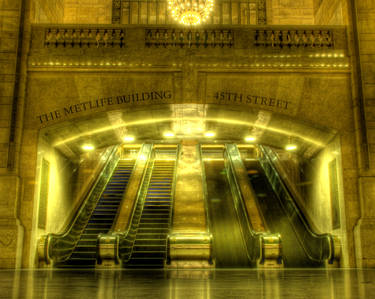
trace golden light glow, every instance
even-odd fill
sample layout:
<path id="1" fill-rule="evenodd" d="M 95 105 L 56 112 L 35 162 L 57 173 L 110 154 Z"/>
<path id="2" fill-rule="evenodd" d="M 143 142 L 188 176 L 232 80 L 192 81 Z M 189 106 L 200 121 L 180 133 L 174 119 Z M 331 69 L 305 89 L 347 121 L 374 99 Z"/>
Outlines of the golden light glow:
<path id="1" fill-rule="evenodd" d="M 168 0 L 168 8 L 171 12 L 173 18 L 181 24 L 186 25 L 198 25 L 206 21 L 211 11 L 213 10 L 214 0 Z"/>
<path id="2" fill-rule="evenodd" d="M 86 151 L 91 151 L 95 149 L 95 147 L 91 144 L 84 144 L 83 146 L 82 144 L 82 149 Z"/>
<path id="3" fill-rule="evenodd" d="M 174 133 L 170 131 L 165 131 L 167 132 L 164 132 L 163 136 L 167 138 L 171 138 L 175 136 L 175 134 Z"/>
<path id="4" fill-rule="evenodd" d="M 246 142 L 254 142 L 256 139 L 256 137 L 252 136 L 246 136 L 245 139 Z"/>
<path id="5" fill-rule="evenodd" d="M 133 142 L 135 139 L 135 137 L 133 136 L 128 135 L 130 136 L 126 136 L 123 138 L 124 142 Z"/>
<path id="6" fill-rule="evenodd" d="M 297 145 L 293 144 L 289 144 L 285 146 L 285 150 L 289 151 L 293 151 L 297 149 Z"/>
<path id="7" fill-rule="evenodd" d="M 208 138 L 211 138 L 215 136 L 216 134 L 214 132 L 210 131 L 206 132 L 205 132 L 204 136 Z"/>
<path id="8" fill-rule="evenodd" d="M 152 118 L 133 121 L 116 125 L 106 126 L 85 132 L 63 139 L 56 141 L 52 146 L 58 146 L 78 140 L 78 139 L 106 132 L 117 129 L 123 127 L 139 126 L 166 122 L 177 121 L 180 119 L 178 118 L 171 117 L 169 118 Z M 206 117 L 203 119 L 207 122 L 217 122 L 217 123 L 234 125 L 245 126 L 252 128 L 258 128 L 278 134 L 286 136 L 293 136 L 298 138 L 304 141 L 315 145 L 316 146 L 323 147 L 327 145 L 316 139 L 313 139 L 307 136 L 295 133 L 295 132 L 277 127 L 268 126 L 245 121 L 225 118 L 216 118 Z M 196 121 L 200 121 L 202 119 L 198 117 L 189 117 L 184 120 Z"/>

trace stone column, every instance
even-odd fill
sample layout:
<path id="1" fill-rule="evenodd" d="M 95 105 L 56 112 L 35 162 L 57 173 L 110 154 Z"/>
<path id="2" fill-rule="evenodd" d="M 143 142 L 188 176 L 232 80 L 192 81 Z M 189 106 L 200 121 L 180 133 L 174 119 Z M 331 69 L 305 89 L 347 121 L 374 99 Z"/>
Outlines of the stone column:
<path id="1" fill-rule="evenodd" d="M 353 69 L 354 80 L 353 89 L 357 92 L 354 96 L 354 112 L 356 113 L 357 127 L 360 130 L 358 136 L 359 141 L 357 144 L 359 156 L 359 182 L 358 180 L 360 203 L 360 216 L 355 226 L 354 235 L 356 266 L 361 267 L 375 267 L 375 240 L 373 236 L 375 229 L 375 118 L 375 21 L 374 17 L 375 13 L 375 1 L 348 0 L 349 8 L 351 12 L 350 18 L 353 31 L 353 51 L 356 65 Z"/>
<path id="2" fill-rule="evenodd" d="M 22 114 L 25 93 L 26 71 L 26 61 L 28 48 L 29 28 L 29 16 L 28 1 L 16 0 L 12 1 L 0 0 L 0 34 L 1 38 L 0 43 L 0 192 L 1 196 L 0 203 L 0 268 L 13 268 L 21 265 L 23 236 L 23 227 L 21 223 L 18 207 L 22 189 L 19 168 L 19 155 L 21 135 L 23 125 Z"/>

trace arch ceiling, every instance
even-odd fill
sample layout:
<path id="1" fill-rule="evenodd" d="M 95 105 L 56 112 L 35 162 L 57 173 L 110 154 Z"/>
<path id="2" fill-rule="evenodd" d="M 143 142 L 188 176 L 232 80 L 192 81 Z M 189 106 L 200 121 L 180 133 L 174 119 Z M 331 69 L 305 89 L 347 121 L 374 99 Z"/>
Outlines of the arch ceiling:
<path id="1" fill-rule="evenodd" d="M 195 139 L 203 143 L 220 143 L 229 142 L 244 143 L 244 137 L 250 135 L 256 137 L 258 143 L 266 144 L 278 148 L 282 148 L 289 142 L 297 143 L 299 153 L 308 159 L 327 145 L 337 133 L 332 130 L 291 118 L 287 116 L 262 110 L 249 109 L 245 111 L 237 107 L 232 107 L 215 105 L 189 104 L 174 104 L 170 105 L 158 105 L 128 109 L 97 113 L 88 117 L 73 119 L 42 129 L 40 134 L 65 155 L 72 158 L 77 157 L 82 153 L 81 145 L 90 141 L 96 148 L 102 148 L 123 142 L 123 137 L 130 134 L 136 138 L 135 143 L 152 142 L 178 142 L 182 139 Z M 174 138 L 167 139 L 162 136 L 165 131 L 172 131 L 176 134 Z M 209 139 L 203 136 L 208 130 L 216 133 L 215 137 Z"/>

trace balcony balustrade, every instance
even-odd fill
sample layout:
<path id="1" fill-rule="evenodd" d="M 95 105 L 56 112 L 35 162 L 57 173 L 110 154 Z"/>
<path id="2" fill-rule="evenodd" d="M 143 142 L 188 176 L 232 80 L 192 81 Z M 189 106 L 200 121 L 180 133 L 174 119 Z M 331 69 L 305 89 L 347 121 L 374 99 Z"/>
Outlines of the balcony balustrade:
<path id="1" fill-rule="evenodd" d="M 342 26 L 236 26 L 208 25 L 196 28 L 167 25 L 64 25 L 37 25 L 33 27 L 30 57 L 30 66 L 36 67 L 41 66 L 122 66 L 168 66 L 172 61 L 178 65 L 180 61 L 184 62 L 188 56 L 190 63 L 229 66 L 235 65 L 245 67 L 344 67 L 348 67 L 346 27 Z"/>

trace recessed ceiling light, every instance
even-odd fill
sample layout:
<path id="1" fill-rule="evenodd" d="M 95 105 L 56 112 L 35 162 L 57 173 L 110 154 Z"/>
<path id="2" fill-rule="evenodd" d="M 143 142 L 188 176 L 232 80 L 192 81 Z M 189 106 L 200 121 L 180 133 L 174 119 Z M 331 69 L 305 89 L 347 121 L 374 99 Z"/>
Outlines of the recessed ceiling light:
<path id="1" fill-rule="evenodd" d="M 252 136 L 246 136 L 245 139 L 246 142 L 254 142 L 256 139 L 256 137 Z"/>
<path id="2" fill-rule="evenodd" d="M 83 146 L 82 144 L 82 149 L 86 151 L 91 151 L 95 149 L 95 147 L 91 144 L 84 144 Z"/>
<path id="3" fill-rule="evenodd" d="M 123 138 L 124 142 L 131 142 L 135 140 L 135 137 L 133 136 L 126 136 Z"/>
<path id="4" fill-rule="evenodd" d="M 175 134 L 174 133 L 170 131 L 166 131 L 165 133 L 164 131 L 164 135 L 163 133 L 164 137 L 170 138 L 175 136 Z"/>
<path id="5" fill-rule="evenodd" d="M 285 146 L 285 150 L 289 151 L 293 151 L 297 149 L 297 145 L 293 144 L 289 144 Z"/>
<path id="6" fill-rule="evenodd" d="M 214 132 L 210 131 L 206 132 L 205 132 L 204 136 L 208 138 L 211 138 L 215 136 L 216 134 Z"/>

